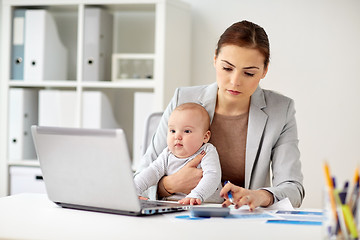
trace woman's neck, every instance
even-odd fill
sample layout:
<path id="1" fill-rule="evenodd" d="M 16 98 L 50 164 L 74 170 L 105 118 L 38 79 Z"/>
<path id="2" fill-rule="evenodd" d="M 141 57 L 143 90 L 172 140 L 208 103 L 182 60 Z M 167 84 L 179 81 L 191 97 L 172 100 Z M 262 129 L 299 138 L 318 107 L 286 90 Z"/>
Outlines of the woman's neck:
<path id="1" fill-rule="evenodd" d="M 217 101 L 215 111 L 216 113 L 229 116 L 235 116 L 243 114 L 249 111 L 250 102 L 250 98 L 246 99 L 242 99 L 238 101 L 229 101 L 223 97 L 218 95 L 217 97 Z"/>

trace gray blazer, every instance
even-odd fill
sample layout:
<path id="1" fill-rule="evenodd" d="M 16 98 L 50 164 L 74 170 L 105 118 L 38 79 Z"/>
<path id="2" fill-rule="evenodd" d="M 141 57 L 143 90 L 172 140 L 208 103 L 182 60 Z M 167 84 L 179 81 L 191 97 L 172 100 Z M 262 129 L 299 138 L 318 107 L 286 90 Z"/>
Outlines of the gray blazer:
<path id="1" fill-rule="evenodd" d="M 297 125 L 296 125 L 294 104 L 293 100 L 289 98 L 269 90 L 263 90 L 259 86 L 251 97 L 251 101 L 249 113 L 248 127 L 246 149 L 245 172 L 245 188 L 250 189 L 265 189 L 269 191 L 273 194 L 275 202 L 288 197 L 294 207 L 300 207 L 305 194 L 303 186 L 303 176 L 301 170 L 300 153 L 298 147 Z M 216 82 L 210 85 L 188 87 L 184 87 L 176 89 L 174 96 L 164 112 L 158 128 L 142 160 L 137 172 L 139 172 L 150 164 L 163 150 L 166 146 L 167 125 L 168 119 L 171 113 L 178 105 L 188 102 L 195 102 L 201 104 L 208 112 L 212 121 L 214 115 L 218 88 Z M 148 196 L 153 199 L 156 197 L 156 186 L 148 191 Z"/>

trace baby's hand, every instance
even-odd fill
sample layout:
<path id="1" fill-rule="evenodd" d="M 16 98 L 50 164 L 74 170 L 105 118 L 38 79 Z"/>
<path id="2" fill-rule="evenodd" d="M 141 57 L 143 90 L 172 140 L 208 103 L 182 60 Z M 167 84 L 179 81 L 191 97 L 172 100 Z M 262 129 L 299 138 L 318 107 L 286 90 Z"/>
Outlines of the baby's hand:
<path id="1" fill-rule="evenodd" d="M 178 203 L 183 204 L 198 205 L 202 204 L 201 203 L 201 200 L 197 198 L 184 198 L 180 200 L 179 199 Z"/>
<path id="2" fill-rule="evenodd" d="M 147 200 L 149 199 L 141 196 L 137 197 L 141 200 Z"/>

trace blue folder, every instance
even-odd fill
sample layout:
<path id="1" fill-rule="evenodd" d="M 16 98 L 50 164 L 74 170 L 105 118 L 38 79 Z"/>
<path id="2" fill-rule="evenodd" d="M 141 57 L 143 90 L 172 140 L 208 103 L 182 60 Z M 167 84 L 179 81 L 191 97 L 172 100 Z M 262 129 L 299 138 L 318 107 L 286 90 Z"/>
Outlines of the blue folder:
<path id="1" fill-rule="evenodd" d="M 14 80 L 23 80 L 24 78 L 24 60 L 25 26 L 25 15 L 26 9 L 16 9 L 14 10 L 13 19 L 13 28 L 12 26 L 13 31 L 12 38 L 11 61 L 11 79 Z"/>

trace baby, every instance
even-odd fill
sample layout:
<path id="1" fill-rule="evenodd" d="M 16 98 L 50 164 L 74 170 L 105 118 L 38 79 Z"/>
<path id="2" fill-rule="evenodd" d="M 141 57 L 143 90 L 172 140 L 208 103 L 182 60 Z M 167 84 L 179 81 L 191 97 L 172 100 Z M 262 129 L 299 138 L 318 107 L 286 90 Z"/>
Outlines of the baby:
<path id="1" fill-rule="evenodd" d="M 210 124 L 210 118 L 207 111 L 201 105 L 194 103 L 185 103 L 174 109 L 169 118 L 168 123 L 167 146 L 155 161 L 154 161 L 145 169 L 135 176 L 135 184 L 139 197 L 146 190 L 153 185 L 157 184 L 160 179 L 164 176 L 173 174 L 179 170 L 200 153 L 205 154 L 198 167 L 203 169 L 203 177 L 195 188 L 187 195 L 183 193 L 176 193 L 165 199 L 168 200 L 179 200 L 179 203 L 195 205 L 200 204 L 205 201 L 210 202 L 221 203 L 225 200 L 219 196 L 221 188 L 221 170 L 218 153 L 212 144 L 208 143 L 211 134 L 209 130 Z"/>

